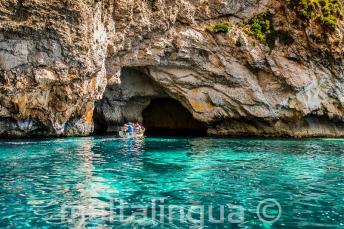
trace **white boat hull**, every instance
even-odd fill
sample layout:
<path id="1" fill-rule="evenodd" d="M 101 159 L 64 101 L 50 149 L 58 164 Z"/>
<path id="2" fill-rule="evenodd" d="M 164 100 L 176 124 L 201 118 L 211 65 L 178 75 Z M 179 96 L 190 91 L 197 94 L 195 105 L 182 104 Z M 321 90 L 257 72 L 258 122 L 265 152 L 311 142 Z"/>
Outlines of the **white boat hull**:
<path id="1" fill-rule="evenodd" d="M 129 133 L 121 131 L 119 131 L 119 136 L 123 138 L 135 138 L 142 137 L 145 135 L 142 133 L 139 134 L 135 133 Z"/>

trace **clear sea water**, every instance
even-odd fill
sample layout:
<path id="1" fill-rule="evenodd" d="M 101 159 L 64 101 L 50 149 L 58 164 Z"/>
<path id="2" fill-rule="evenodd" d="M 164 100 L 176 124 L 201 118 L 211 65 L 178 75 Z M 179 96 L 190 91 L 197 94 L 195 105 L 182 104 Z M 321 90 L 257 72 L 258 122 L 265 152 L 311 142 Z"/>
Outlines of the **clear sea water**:
<path id="1" fill-rule="evenodd" d="M 147 138 L 139 140 L 102 137 L 75 138 L 39 140 L 0 140 L 0 228 L 243 228 L 344 228 L 344 140 L 318 139 L 296 140 L 189 138 Z"/>

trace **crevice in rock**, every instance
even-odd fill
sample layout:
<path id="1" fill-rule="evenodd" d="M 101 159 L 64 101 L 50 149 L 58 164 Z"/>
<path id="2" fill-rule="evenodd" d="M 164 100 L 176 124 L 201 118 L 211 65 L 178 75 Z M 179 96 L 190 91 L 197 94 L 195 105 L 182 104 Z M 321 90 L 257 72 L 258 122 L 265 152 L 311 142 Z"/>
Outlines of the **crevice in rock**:
<path id="1" fill-rule="evenodd" d="M 107 123 L 100 105 L 101 101 L 97 101 L 95 104 L 94 114 L 93 116 L 94 130 L 94 134 L 102 134 L 106 133 L 108 128 L 108 124 Z"/>

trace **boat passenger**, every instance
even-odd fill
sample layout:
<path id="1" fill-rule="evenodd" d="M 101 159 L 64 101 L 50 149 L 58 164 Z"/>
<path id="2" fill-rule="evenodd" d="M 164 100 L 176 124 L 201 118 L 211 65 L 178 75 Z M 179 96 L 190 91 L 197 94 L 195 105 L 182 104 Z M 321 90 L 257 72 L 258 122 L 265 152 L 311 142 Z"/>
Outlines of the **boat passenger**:
<path id="1" fill-rule="evenodd" d="M 127 131 L 130 135 L 131 134 L 134 132 L 134 128 L 131 122 L 128 123 Z"/>
<path id="2" fill-rule="evenodd" d="M 140 133 L 141 131 L 141 125 L 137 122 L 136 124 L 135 122 L 134 129 L 136 133 Z"/>

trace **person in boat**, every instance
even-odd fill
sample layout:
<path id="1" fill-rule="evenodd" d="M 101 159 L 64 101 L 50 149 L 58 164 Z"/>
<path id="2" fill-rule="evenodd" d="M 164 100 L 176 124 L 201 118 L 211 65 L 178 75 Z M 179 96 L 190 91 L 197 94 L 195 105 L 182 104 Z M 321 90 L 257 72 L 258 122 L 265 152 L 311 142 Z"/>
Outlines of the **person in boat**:
<path id="1" fill-rule="evenodd" d="M 141 133 L 141 126 L 137 121 L 134 125 L 134 126 L 135 133 L 139 133 L 137 134 Z"/>
<path id="2" fill-rule="evenodd" d="M 134 123 L 128 122 L 129 123 L 125 124 L 124 125 L 121 129 L 122 132 L 125 133 L 130 134 L 128 135 L 139 134 L 144 134 L 145 130 L 146 129 L 142 127 L 138 122 Z"/>
<path id="3" fill-rule="evenodd" d="M 134 133 L 134 127 L 132 123 L 130 121 L 127 126 L 127 133 L 131 134 Z"/>

